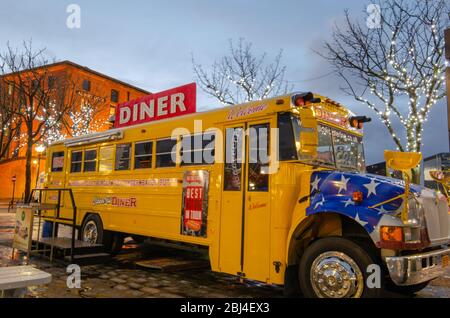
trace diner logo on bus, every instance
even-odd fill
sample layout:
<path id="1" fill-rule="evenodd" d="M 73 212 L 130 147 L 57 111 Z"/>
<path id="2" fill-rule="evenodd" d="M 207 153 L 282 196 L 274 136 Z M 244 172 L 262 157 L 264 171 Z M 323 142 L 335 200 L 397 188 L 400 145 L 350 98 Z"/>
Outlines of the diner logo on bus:
<path id="1" fill-rule="evenodd" d="M 345 116 L 332 111 L 326 109 L 320 106 L 318 107 L 314 107 L 314 112 L 317 118 L 330 122 L 348 129 L 349 125 L 348 118 Z"/>
<path id="2" fill-rule="evenodd" d="M 120 104 L 117 106 L 115 118 L 115 126 L 116 128 L 129 126 L 178 116 L 191 113 L 195 113 L 196 109 L 196 83 L 191 83 L 186 85 L 161 92 L 147 95 L 137 99 Z"/>

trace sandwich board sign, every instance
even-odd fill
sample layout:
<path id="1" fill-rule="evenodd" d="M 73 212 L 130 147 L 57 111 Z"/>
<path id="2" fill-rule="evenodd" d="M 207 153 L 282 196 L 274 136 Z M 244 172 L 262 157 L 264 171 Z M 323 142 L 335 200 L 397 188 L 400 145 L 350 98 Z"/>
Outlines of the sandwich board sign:
<path id="1" fill-rule="evenodd" d="M 15 249 L 29 253 L 31 246 L 32 242 L 33 218 L 33 212 L 32 207 L 28 206 L 22 206 L 18 205 L 16 209 L 15 222 L 15 228 L 13 242 L 13 249 Z"/>

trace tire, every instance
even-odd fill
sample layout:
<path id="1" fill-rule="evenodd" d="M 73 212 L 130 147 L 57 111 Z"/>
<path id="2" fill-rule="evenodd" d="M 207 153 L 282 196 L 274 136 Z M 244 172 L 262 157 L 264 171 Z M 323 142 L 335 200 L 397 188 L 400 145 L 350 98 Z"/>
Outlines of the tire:
<path id="1" fill-rule="evenodd" d="M 103 224 L 99 215 L 95 214 L 89 214 L 85 219 L 81 228 L 80 235 L 80 240 L 94 244 L 101 244 L 104 246 L 105 252 L 115 255 L 121 250 L 124 240 L 124 236 L 120 233 L 109 231 L 103 230 Z"/>
<path id="2" fill-rule="evenodd" d="M 100 217 L 96 214 L 89 214 L 84 220 L 80 233 L 80 240 L 94 244 L 103 244 L 105 238 L 105 234 L 103 229 L 103 225 Z"/>
<path id="3" fill-rule="evenodd" d="M 396 285 L 389 277 L 389 281 L 387 285 L 386 283 L 386 289 L 392 292 L 404 295 L 412 295 L 418 292 L 427 287 L 430 282 L 431 281 L 423 282 L 418 284 L 412 285 L 402 286 Z"/>
<path id="4" fill-rule="evenodd" d="M 372 264 L 377 264 L 369 253 L 360 246 L 351 240 L 340 237 L 326 237 L 316 241 L 309 246 L 301 257 L 298 276 L 300 289 L 305 297 L 312 298 L 320 298 L 324 297 L 335 298 L 349 297 L 362 298 L 378 297 L 381 292 L 381 288 L 368 288 L 365 283 L 369 274 L 367 274 L 367 267 Z"/>

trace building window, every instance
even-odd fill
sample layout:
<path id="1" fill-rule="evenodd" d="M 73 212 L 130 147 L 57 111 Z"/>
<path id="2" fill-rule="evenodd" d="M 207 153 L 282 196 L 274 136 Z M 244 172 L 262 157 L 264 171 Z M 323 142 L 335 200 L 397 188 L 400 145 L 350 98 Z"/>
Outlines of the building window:
<path id="1" fill-rule="evenodd" d="M 110 105 L 110 116 L 114 116 L 116 112 L 116 106 Z"/>
<path id="2" fill-rule="evenodd" d="M 54 87 L 55 82 L 55 78 L 53 76 L 49 76 L 47 81 L 48 89 L 53 89 Z"/>
<path id="3" fill-rule="evenodd" d="M 105 147 L 101 147 L 99 153 L 99 171 L 102 172 L 112 171 L 113 169 L 113 162 L 114 146 L 107 146 Z"/>
<path id="4" fill-rule="evenodd" d="M 121 144 L 116 146 L 116 153 L 115 170 L 130 170 L 130 166 L 131 144 Z"/>
<path id="5" fill-rule="evenodd" d="M 187 136 L 182 136 L 181 161 L 181 165 L 199 165 L 212 164 L 214 163 L 215 147 L 215 137 L 214 133 L 207 133 L 203 134 L 199 134 Z"/>
<path id="6" fill-rule="evenodd" d="M 119 92 L 116 90 L 112 89 L 111 92 L 111 102 L 118 103 L 119 97 Z"/>
<path id="7" fill-rule="evenodd" d="M 91 150 L 86 150 L 84 154 L 84 167 L 83 171 L 86 172 L 94 172 L 96 171 L 97 157 L 97 150 L 95 149 Z"/>
<path id="8" fill-rule="evenodd" d="M 127 101 L 130 101 L 130 93 L 131 92 L 127 91 Z"/>
<path id="9" fill-rule="evenodd" d="M 140 142 L 135 144 L 135 149 L 134 154 L 135 152 L 134 167 L 136 169 L 140 169 L 151 168 L 152 166 L 152 149 L 153 143 L 150 141 L 146 142 Z"/>
<path id="10" fill-rule="evenodd" d="M 177 141 L 173 139 L 166 139 L 162 140 L 158 140 L 156 146 L 156 167 L 172 167 L 176 165 L 175 158 L 176 154 L 176 150 L 175 149 Z"/>
<path id="11" fill-rule="evenodd" d="M 8 86 L 8 95 L 12 95 L 13 91 L 13 86 L 14 85 L 10 84 Z"/>
<path id="12" fill-rule="evenodd" d="M 81 172 L 82 162 L 82 156 L 83 152 L 81 151 L 74 151 L 72 152 L 71 161 L 71 173 L 74 173 Z"/>
<path id="13" fill-rule="evenodd" d="M 82 84 L 82 86 L 83 90 L 88 91 L 92 90 L 91 89 L 91 82 L 88 80 L 84 80 Z"/>
<path id="14" fill-rule="evenodd" d="M 63 151 L 61 152 L 54 152 L 52 155 L 52 162 L 51 171 L 54 172 L 61 172 L 63 171 L 64 161 L 64 153 Z"/>

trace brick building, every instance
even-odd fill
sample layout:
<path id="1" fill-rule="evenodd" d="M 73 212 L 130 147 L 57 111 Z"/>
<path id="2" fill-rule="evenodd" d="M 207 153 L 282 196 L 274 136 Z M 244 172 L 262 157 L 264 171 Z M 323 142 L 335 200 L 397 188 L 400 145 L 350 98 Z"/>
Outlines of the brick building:
<path id="1" fill-rule="evenodd" d="M 70 77 L 79 79 L 74 87 L 75 93 L 82 97 L 80 101 L 84 98 L 95 98 L 98 102 L 95 107 L 95 112 L 92 119 L 96 124 L 94 130 L 99 131 L 109 129 L 111 124 L 108 121 L 109 117 L 114 114 L 117 104 L 149 94 L 149 92 L 111 77 L 77 64 L 70 61 L 64 61 L 44 66 L 48 74 L 57 76 L 63 74 L 69 75 Z M 15 198 L 22 198 L 25 185 L 25 158 L 26 148 L 20 145 L 21 140 L 11 142 L 4 157 L 0 158 L 0 193 L 0 201 L 10 200 L 12 193 L 12 177 L 16 175 Z M 37 171 L 43 171 L 45 164 L 45 159 L 43 156 L 39 161 L 37 152 L 33 148 L 32 175 L 32 187 L 34 187 Z M 81 109 L 81 105 L 75 105 L 75 108 Z M 7 77 L 13 75 L 7 74 L 1 77 Z M 40 160 L 40 168 L 37 167 Z"/>

